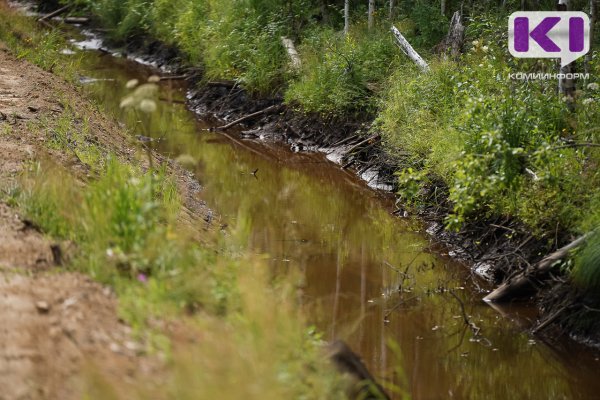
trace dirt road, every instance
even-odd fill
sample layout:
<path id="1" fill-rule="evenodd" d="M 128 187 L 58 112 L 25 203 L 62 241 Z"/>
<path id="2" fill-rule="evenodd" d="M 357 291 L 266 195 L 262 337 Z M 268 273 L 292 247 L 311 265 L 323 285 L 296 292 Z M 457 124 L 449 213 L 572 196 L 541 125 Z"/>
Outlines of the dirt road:
<path id="1" fill-rule="evenodd" d="M 78 399 L 89 389 L 90 376 L 94 375 L 115 384 L 117 392 L 126 392 L 131 382 L 151 376 L 159 364 L 157 360 L 142 354 L 144 346 L 134 340 L 131 329 L 120 321 L 117 312 L 117 300 L 110 289 L 102 286 L 79 274 L 66 272 L 56 267 L 62 256 L 50 240 L 3 200 L 0 204 L 0 400 L 41 399 Z M 133 152 L 115 123 L 107 120 L 73 88 L 59 78 L 13 57 L 0 44 L 0 185 L 4 194 L 12 190 L 19 175 L 32 161 L 46 158 L 67 168 L 76 176 L 86 174 L 86 168 L 72 155 L 49 149 L 44 145 L 45 137 L 31 129 L 32 123 L 43 118 L 51 120 L 64 111 L 58 96 L 67 96 L 81 108 L 77 110 L 90 118 L 91 131 L 98 141 L 115 150 L 123 157 L 130 157 Z"/>

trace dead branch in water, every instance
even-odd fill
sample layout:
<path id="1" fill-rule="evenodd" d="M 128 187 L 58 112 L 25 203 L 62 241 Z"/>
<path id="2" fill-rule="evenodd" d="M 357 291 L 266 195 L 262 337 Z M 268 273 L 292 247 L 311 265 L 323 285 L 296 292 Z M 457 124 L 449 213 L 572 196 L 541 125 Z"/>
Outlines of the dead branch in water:
<path id="1" fill-rule="evenodd" d="M 38 22 L 43 22 L 54 17 L 59 15 L 67 11 L 70 7 L 70 5 L 66 5 L 66 6 L 60 8 L 43 16 L 38 19 Z"/>
<path id="2" fill-rule="evenodd" d="M 471 321 L 470 320 L 468 315 L 467 315 L 465 307 L 463 301 L 455 294 L 453 290 L 449 290 L 449 292 L 458 302 L 459 303 L 463 319 L 465 325 L 469 327 L 473 333 L 474 336 L 479 336 L 479 334 L 481 330 L 476 324 Z"/>
<path id="3" fill-rule="evenodd" d="M 539 325 L 532 330 L 532 334 L 535 334 L 542 330 L 556 320 L 568 307 L 569 306 L 563 306 L 553 314 L 540 323 Z"/>
<path id="4" fill-rule="evenodd" d="M 90 18 L 86 17 L 67 17 L 62 20 L 62 21 L 67 24 L 86 24 L 90 22 Z"/>
<path id="5" fill-rule="evenodd" d="M 357 354 L 353 352 L 347 344 L 340 339 L 326 346 L 328 357 L 340 373 L 348 374 L 353 379 L 353 386 L 348 394 L 350 398 L 390 400 L 389 396 L 369 371 Z"/>
<path id="6" fill-rule="evenodd" d="M 160 81 L 168 81 L 181 80 L 185 80 L 189 78 L 191 76 L 187 75 L 181 75 L 177 76 L 164 76 L 160 77 Z"/>
<path id="7" fill-rule="evenodd" d="M 266 108 L 262 110 L 244 116 L 225 125 L 218 127 L 214 128 L 217 130 L 224 130 L 232 127 L 248 119 L 264 114 L 274 112 L 278 110 L 283 106 L 279 104 L 275 105 L 273 105 Z"/>

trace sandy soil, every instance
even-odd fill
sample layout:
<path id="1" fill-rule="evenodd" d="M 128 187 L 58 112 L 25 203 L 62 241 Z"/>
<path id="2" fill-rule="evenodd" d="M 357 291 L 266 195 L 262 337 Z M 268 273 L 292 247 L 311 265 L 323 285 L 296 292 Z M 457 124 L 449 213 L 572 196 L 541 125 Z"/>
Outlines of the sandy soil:
<path id="1" fill-rule="evenodd" d="M 109 288 L 104 287 L 79 274 L 62 272 L 54 266 L 61 262 L 62 252 L 30 222 L 25 220 L 8 204 L 0 202 L 0 400 L 41 399 L 79 399 L 87 388 L 90 373 L 115 384 L 117 392 L 127 393 L 136 380 L 153 380 L 162 364 L 157 360 L 142 353 L 143 345 L 134 340 L 130 329 L 119 320 L 117 312 L 117 300 Z M 85 167 L 71 154 L 47 150 L 43 138 L 29 130 L 30 123 L 40 118 L 52 119 L 63 111 L 58 96 L 68 96 L 78 104 L 78 111 L 90 118 L 92 131 L 98 141 L 122 157 L 131 159 L 135 153 L 126 137 L 121 134 L 117 125 L 105 118 L 74 89 L 60 79 L 13 57 L 0 44 L 0 189 L 9 190 L 30 161 L 47 158 L 65 167 L 75 175 L 84 177 L 87 172 Z M 196 185 L 182 174 L 180 184 L 193 202 Z M 195 201 L 196 207 L 203 205 Z"/>

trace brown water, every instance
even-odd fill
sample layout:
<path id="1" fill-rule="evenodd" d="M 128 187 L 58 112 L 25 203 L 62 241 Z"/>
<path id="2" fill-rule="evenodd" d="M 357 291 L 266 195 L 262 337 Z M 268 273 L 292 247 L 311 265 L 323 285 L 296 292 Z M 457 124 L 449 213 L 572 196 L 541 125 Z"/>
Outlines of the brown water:
<path id="1" fill-rule="evenodd" d="M 413 399 L 583 399 L 600 398 L 599 355 L 565 341 L 550 347 L 525 333 L 532 310 L 513 309 L 496 311 L 481 301 L 483 294 L 465 267 L 453 262 L 439 246 L 432 245 L 418 221 L 392 217 L 391 197 L 373 191 L 354 176 L 326 160 L 325 155 L 293 153 L 285 146 L 230 138 L 207 131 L 209 124 L 197 121 L 184 105 L 164 101 L 153 116 L 151 136 L 164 138 L 157 149 L 174 158 L 181 154 L 191 154 L 198 162 L 194 172 L 204 188 L 201 195 L 222 221 L 247 233 L 247 251 L 266 255 L 272 267 L 281 271 L 300 271 L 303 302 L 316 327 L 325 334 L 325 339 L 343 338 L 361 355 L 376 376 L 394 381 L 407 388 Z M 87 91 L 111 114 L 123 121 L 134 133 L 143 133 L 140 124 L 118 108 L 119 102 L 126 93 L 124 83 L 133 78 L 145 80 L 153 70 L 130 61 L 90 51 L 75 54 L 83 58 L 81 75 L 102 80 L 86 84 Z M 161 87 L 161 96 L 166 99 L 185 100 L 185 87 L 165 82 Z M 463 321 L 461 301 L 469 318 L 480 330 L 477 336 Z M 397 343 L 397 350 L 390 350 L 389 343 Z M 256 176 L 249 173 L 258 169 Z"/>

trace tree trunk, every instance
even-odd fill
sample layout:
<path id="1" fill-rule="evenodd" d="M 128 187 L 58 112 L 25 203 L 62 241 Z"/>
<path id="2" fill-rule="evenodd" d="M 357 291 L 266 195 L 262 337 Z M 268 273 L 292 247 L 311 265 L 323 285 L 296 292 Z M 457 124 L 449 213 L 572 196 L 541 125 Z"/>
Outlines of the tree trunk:
<path id="1" fill-rule="evenodd" d="M 395 0 L 389 0 L 389 17 L 390 21 L 393 21 L 394 17 L 394 14 Z"/>
<path id="2" fill-rule="evenodd" d="M 559 94 L 565 98 L 567 102 L 567 106 L 570 111 L 574 111 L 574 104 L 575 82 L 573 78 L 559 78 L 558 86 Z M 569 0 L 558 0 L 557 9 L 560 11 L 571 11 L 571 5 Z M 559 68 L 559 74 L 569 74 L 574 73 L 575 66 L 574 61 L 568 65 Z"/>
<path id="3" fill-rule="evenodd" d="M 322 21 L 323 24 L 326 25 L 329 23 L 329 17 L 326 0 L 320 0 L 320 10 Z"/>
<path id="4" fill-rule="evenodd" d="M 281 37 L 282 44 L 286 50 L 288 55 L 290 59 L 291 65 L 294 70 L 299 70 L 301 66 L 301 60 L 292 40 L 285 37 Z"/>
<path id="5" fill-rule="evenodd" d="M 427 63 L 423 59 L 414 49 L 395 26 L 392 25 L 391 30 L 395 37 L 398 44 L 404 53 L 412 60 L 425 72 L 429 71 L 429 67 Z"/>
<path id="6" fill-rule="evenodd" d="M 447 36 L 441 44 L 441 51 L 439 52 L 449 53 L 451 57 L 455 58 L 459 56 L 462 51 L 463 46 L 464 42 L 464 32 L 465 28 L 462 22 L 460 11 L 456 11 L 453 15 L 450 23 L 450 27 Z"/>
<path id="7" fill-rule="evenodd" d="M 444 15 L 446 14 L 446 0 L 441 0 L 441 14 Z"/>
<path id="8" fill-rule="evenodd" d="M 597 0 L 589 0 L 590 16 L 590 47 L 589 52 L 585 55 L 584 69 L 584 73 L 589 74 L 590 72 L 590 64 L 592 60 L 593 43 L 594 41 L 595 26 L 597 15 Z"/>
<path id="9" fill-rule="evenodd" d="M 369 0 L 368 5 L 368 27 L 369 31 L 371 31 L 373 27 L 374 23 L 375 0 Z"/>
<path id="10" fill-rule="evenodd" d="M 344 7 L 344 34 L 348 36 L 349 31 L 350 19 L 350 0 L 345 0 Z"/>

